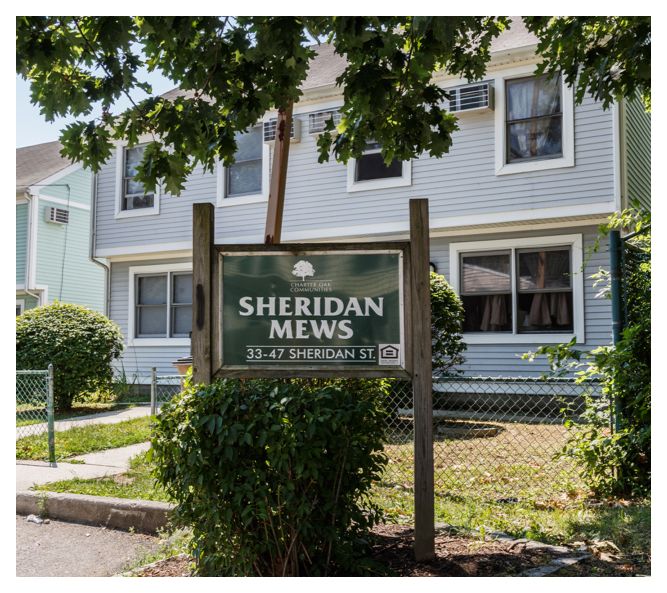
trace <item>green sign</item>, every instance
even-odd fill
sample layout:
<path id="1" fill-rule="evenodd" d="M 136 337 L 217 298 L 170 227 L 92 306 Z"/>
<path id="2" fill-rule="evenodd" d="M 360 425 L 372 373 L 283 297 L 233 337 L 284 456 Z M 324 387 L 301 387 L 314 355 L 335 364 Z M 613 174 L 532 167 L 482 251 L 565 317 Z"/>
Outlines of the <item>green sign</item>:
<path id="1" fill-rule="evenodd" d="M 324 368 L 349 367 L 404 368 L 403 307 L 403 271 L 402 252 L 398 250 L 370 251 L 306 251 L 296 255 L 288 251 L 230 252 L 222 254 L 222 322 L 221 341 L 223 367 L 247 368 L 251 367 Z"/>

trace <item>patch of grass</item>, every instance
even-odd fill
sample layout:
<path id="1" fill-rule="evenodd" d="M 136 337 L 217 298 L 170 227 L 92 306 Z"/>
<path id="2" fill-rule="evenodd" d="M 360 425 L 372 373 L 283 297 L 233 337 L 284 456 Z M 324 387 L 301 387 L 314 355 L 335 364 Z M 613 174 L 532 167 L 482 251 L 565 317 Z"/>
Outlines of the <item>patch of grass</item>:
<path id="1" fill-rule="evenodd" d="M 56 451 L 57 459 L 61 460 L 70 457 L 102 450 L 121 447 L 144 442 L 150 440 L 152 418 L 147 416 L 112 424 L 100 424 L 77 427 L 64 431 L 56 432 Z M 47 433 L 22 438 L 16 441 L 16 458 L 24 460 L 48 460 L 48 446 Z"/>
<path id="2" fill-rule="evenodd" d="M 128 571 L 136 569 L 146 565 L 178 555 L 190 552 L 190 541 L 192 537 L 191 531 L 186 529 L 177 529 L 172 531 L 166 530 L 162 530 L 159 534 L 160 541 L 158 548 L 134 560 L 127 568 Z"/>
<path id="3" fill-rule="evenodd" d="M 72 409 L 66 412 L 57 412 L 53 415 L 56 421 L 69 419 L 111 411 L 127 409 L 135 406 L 137 404 L 95 403 L 85 402 L 87 403 L 74 403 Z M 18 427 L 43 423 L 47 423 L 47 413 L 45 407 L 33 406 L 22 406 L 17 408 L 16 415 L 16 426 Z"/>
<path id="4" fill-rule="evenodd" d="M 35 490 L 44 490 L 54 492 L 62 492 L 121 498 L 141 499 L 166 502 L 172 502 L 164 490 L 156 484 L 151 474 L 152 465 L 146 460 L 147 452 L 138 455 L 131 459 L 129 470 L 123 474 L 91 479 L 75 479 L 56 482 L 34 487 Z"/>

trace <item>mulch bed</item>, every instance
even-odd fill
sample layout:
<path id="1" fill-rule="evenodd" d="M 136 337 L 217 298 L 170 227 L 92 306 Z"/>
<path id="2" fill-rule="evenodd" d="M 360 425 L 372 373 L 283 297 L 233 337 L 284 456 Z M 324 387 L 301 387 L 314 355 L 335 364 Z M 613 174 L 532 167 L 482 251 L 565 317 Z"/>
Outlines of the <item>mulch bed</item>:
<path id="1" fill-rule="evenodd" d="M 560 555 L 552 551 L 540 549 L 529 549 L 520 541 L 507 541 L 488 538 L 474 537 L 445 530 L 439 530 L 436 535 L 435 546 L 436 557 L 432 562 L 418 563 L 414 560 L 412 527 L 399 525 L 382 525 L 374 529 L 375 536 L 372 546 L 372 556 L 378 563 L 387 567 L 391 576 L 516 576 L 529 569 L 547 564 Z M 193 559 L 185 555 L 181 555 L 157 562 L 149 566 L 133 571 L 133 576 L 151 577 L 174 576 L 191 576 L 189 565 Z"/>

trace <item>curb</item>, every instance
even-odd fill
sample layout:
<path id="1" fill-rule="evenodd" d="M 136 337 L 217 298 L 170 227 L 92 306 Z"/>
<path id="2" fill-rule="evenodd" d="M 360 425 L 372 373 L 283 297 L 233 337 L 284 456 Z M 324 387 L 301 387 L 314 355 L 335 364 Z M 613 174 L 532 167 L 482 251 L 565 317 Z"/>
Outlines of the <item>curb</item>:
<path id="1" fill-rule="evenodd" d="M 133 529 L 141 533 L 155 534 L 169 523 L 169 516 L 174 507 L 172 504 L 153 501 L 50 492 L 21 491 L 16 493 L 16 513 L 20 515 L 35 514 L 52 519 L 99 526 L 127 531 Z"/>

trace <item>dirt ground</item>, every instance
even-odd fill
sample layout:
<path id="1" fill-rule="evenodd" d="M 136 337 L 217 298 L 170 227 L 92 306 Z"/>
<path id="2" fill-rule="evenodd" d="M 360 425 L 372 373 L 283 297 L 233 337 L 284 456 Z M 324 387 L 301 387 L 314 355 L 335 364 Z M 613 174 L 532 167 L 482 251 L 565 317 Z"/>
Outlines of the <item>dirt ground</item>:
<path id="1" fill-rule="evenodd" d="M 488 539 L 484 541 L 466 536 L 443 532 L 436 535 L 436 558 L 430 563 L 415 563 L 413 552 L 413 532 L 411 527 L 396 525 L 385 525 L 374 528 L 375 540 L 372 547 L 372 558 L 388 568 L 389 575 L 402 576 L 515 576 L 529 569 L 548 564 L 559 555 L 541 550 L 526 550 L 524 546 L 511 542 Z M 154 564 L 142 570 L 137 571 L 134 576 L 150 577 L 173 576 L 191 576 L 189 565 L 193 560 L 187 556 L 181 555 Z"/>

